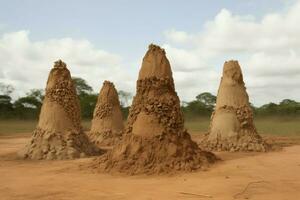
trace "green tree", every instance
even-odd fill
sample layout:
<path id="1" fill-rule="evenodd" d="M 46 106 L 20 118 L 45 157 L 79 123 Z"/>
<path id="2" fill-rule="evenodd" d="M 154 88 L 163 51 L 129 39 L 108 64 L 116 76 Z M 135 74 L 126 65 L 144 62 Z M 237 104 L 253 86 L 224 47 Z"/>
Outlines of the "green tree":
<path id="1" fill-rule="evenodd" d="M 215 106 L 216 102 L 216 96 L 208 92 L 203 92 L 205 93 L 202 93 L 196 96 L 196 100 L 203 103 L 205 105 L 210 108 L 213 108 Z"/>
<path id="2" fill-rule="evenodd" d="M 275 103 L 271 103 L 273 102 L 266 104 L 265 104 L 258 108 L 256 110 L 257 115 L 274 115 L 278 114 L 278 105 Z"/>
<path id="3" fill-rule="evenodd" d="M 44 99 L 44 94 L 42 89 L 33 89 L 29 91 L 31 92 L 26 93 L 26 96 L 18 98 L 14 103 L 13 105 L 14 109 L 14 113 L 17 118 L 27 119 L 28 118 L 38 118 L 41 108 L 43 99 Z"/>
<path id="4" fill-rule="evenodd" d="M 44 99 L 44 93 L 42 89 L 31 89 L 30 92 L 27 92 L 25 97 L 22 97 L 18 99 L 15 101 L 15 105 L 21 104 L 25 107 L 35 108 L 39 112 L 41 108 L 43 99 Z"/>
<path id="5" fill-rule="evenodd" d="M 292 105 L 293 106 L 299 104 L 299 103 L 294 100 L 289 99 L 285 99 L 283 100 L 278 104 L 283 106 L 286 105 L 290 105 L 288 106 Z"/>
<path id="6" fill-rule="evenodd" d="M 72 79 L 76 89 L 77 95 L 88 94 L 92 93 L 93 92 L 93 88 L 89 85 L 88 84 L 85 80 L 79 77 L 72 77 Z"/>
<path id="7" fill-rule="evenodd" d="M 182 102 L 181 106 L 184 113 L 186 117 L 206 116 L 210 116 L 214 109 L 214 107 L 216 103 L 216 96 L 215 96 L 208 92 L 204 92 L 196 96 L 196 100 L 194 100 L 190 102 Z"/>
<path id="8" fill-rule="evenodd" d="M 89 119 L 93 117 L 93 113 L 97 100 L 98 96 L 97 94 L 93 94 L 93 88 L 89 85 L 88 85 L 87 81 L 79 77 L 72 77 L 72 79 L 74 83 L 79 100 L 80 104 L 81 111 L 81 115 L 83 119 Z"/>
<path id="9" fill-rule="evenodd" d="M 12 116 L 13 108 L 13 104 L 11 103 L 12 99 L 9 95 L 0 95 L 0 117 L 3 118 L 7 118 Z"/>
<path id="10" fill-rule="evenodd" d="M 34 98 L 41 103 L 42 103 L 43 100 L 45 95 L 44 92 L 44 90 L 42 89 L 31 89 L 30 92 L 26 93 L 27 96 L 30 97 Z"/>
<path id="11" fill-rule="evenodd" d="M 294 100 L 289 99 L 285 99 L 281 101 L 278 106 L 278 112 L 283 114 L 290 115 L 300 114 L 300 103 Z"/>
<path id="12" fill-rule="evenodd" d="M 3 83 L 0 82 L 0 117 L 3 118 L 8 118 L 12 116 L 13 114 L 13 108 L 12 99 L 10 95 L 14 91 L 14 87 L 12 85 Z"/>
<path id="13" fill-rule="evenodd" d="M 94 109 L 96 105 L 98 96 L 97 94 L 81 94 L 79 97 L 80 102 L 81 114 L 82 118 L 85 119 L 91 119 L 93 116 Z"/>
<path id="14" fill-rule="evenodd" d="M 5 84 L 0 82 L 0 94 L 4 95 L 8 95 L 8 96 L 14 91 L 14 87 L 13 86 L 9 84 Z"/>
<path id="15" fill-rule="evenodd" d="M 197 100 L 193 100 L 195 101 L 188 102 L 186 106 L 183 108 L 184 114 L 188 117 L 202 116 L 206 116 L 210 114 L 211 112 L 211 110 L 207 109 L 206 105 L 203 103 Z"/>

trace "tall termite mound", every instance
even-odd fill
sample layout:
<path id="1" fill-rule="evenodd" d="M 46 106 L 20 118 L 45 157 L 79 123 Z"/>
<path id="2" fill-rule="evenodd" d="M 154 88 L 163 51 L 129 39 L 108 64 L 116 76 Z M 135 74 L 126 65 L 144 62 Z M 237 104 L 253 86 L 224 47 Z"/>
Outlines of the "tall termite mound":
<path id="1" fill-rule="evenodd" d="M 122 140 L 110 152 L 96 160 L 91 167 L 100 169 L 102 171 L 115 171 L 132 175 L 137 174 L 147 174 L 170 173 L 177 171 L 191 171 L 206 167 L 217 159 L 215 155 L 209 152 L 202 151 L 191 138 L 184 128 L 184 123 L 183 116 L 180 109 L 180 101 L 175 91 L 170 64 L 165 54 L 165 51 L 158 46 L 151 44 L 144 58 L 137 83 L 136 95 L 133 101 Z"/>
<path id="2" fill-rule="evenodd" d="M 209 150 L 226 151 L 267 151 L 268 146 L 257 132 L 253 122 L 253 113 L 249 103 L 249 98 L 246 89 L 241 69 L 239 63 L 236 61 L 227 61 L 224 65 L 222 77 L 217 96 L 216 108 L 211 117 L 211 123 L 209 132 L 201 143 L 204 148 Z"/>
<path id="3" fill-rule="evenodd" d="M 122 133 L 123 127 L 123 120 L 118 94 L 114 86 L 114 84 L 108 81 L 104 81 L 103 85 L 99 94 L 97 103 L 94 111 L 92 123 L 91 128 L 89 135 L 90 139 L 97 145 L 112 145 L 116 143 L 120 138 Z"/>
<path id="4" fill-rule="evenodd" d="M 60 60 L 55 62 L 54 68 L 51 71 L 48 78 L 45 94 L 37 127 L 33 133 L 29 144 L 25 148 L 23 152 L 21 153 L 24 158 L 33 159 L 69 159 L 98 154 L 99 150 L 95 148 L 93 144 L 90 143 L 80 124 L 81 120 L 79 103 L 74 85 L 69 71 L 67 68 L 65 63 Z"/>

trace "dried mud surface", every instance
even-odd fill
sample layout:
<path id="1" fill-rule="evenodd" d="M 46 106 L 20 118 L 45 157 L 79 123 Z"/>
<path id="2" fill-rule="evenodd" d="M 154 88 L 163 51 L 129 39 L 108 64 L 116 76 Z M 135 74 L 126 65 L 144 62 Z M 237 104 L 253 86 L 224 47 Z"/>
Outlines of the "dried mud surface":
<path id="1" fill-rule="evenodd" d="M 77 166 L 79 166 L 90 162 L 93 158 L 83 158 L 75 160 L 44 160 L 40 161 L 34 160 L 20 160 L 16 159 L 16 152 L 21 148 L 29 141 L 29 137 L 0 137 L 0 197 L 4 200 L 48 200 L 52 199 L 73 200 L 86 200 L 101 199 L 105 200 L 120 199 L 124 200 L 177 199 L 204 199 L 227 200 L 239 199 L 264 200 L 288 200 L 300 198 L 300 174 L 298 173 L 300 169 L 300 146 L 292 146 L 284 147 L 282 151 L 265 153 L 223 152 L 217 154 L 223 161 L 213 166 L 206 171 L 200 171 L 192 173 L 185 173 L 169 176 L 137 176 L 111 175 L 103 173 L 92 173 L 92 171 L 84 171 Z M 279 139 L 272 137 L 271 139 L 285 146 L 293 144 L 297 141 L 299 145 L 300 141 L 293 138 L 284 138 Z M 193 135 L 193 138 L 198 142 L 198 135 Z"/>

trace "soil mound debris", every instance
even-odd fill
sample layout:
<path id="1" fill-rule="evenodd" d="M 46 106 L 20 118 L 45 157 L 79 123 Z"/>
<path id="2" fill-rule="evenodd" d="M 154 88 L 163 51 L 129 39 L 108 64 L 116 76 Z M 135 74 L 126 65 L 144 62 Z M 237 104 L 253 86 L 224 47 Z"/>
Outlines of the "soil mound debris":
<path id="1" fill-rule="evenodd" d="M 139 77 L 137 82 L 136 95 L 133 100 L 126 126 L 121 142 L 114 146 L 112 150 L 99 158 L 96 158 L 92 164 L 91 168 L 101 171 L 126 173 L 131 175 L 140 174 L 150 174 L 173 173 L 180 171 L 193 171 L 198 169 L 205 168 L 217 160 L 216 156 L 210 152 L 202 151 L 195 142 L 192 141 L 190 136 L 184 128 L 184 120 L 180 108 L 180 102 L 175 90 L 170 63 L 167 58 L 164 50 L 158 46 L 151 44 L 143 60 L 142 66 L 139 73 Z"/>
<path id="2" fill-rule="evenodd" d="M 117 91 L 113 83 L 105 80 L 99 94 L 97 103 L 94 111 L 91 129 L 88 135 L 93 142 L 97 145 L 102 146 L 110 146 L 114 144 L 121 139 L 122 133 L 124 127 L 122 114 L 119 100 Z"/>
<path id="3" fill-rule="evenodd" d="M 38 124 L 32 135 L 30 142 L 20 154 L 23 158 L 32 159 L 71 159 L 99 154 L 100 150 L 93 145 L 88 139 L 87 135 L 83 131 L 80 122 L 81 122 L 80 109 L 79 103 L 74 85 L 69 71 L 67 68 L 65 63 L 60 60 L 55 62 L 54 67 L 51 71 L 48 78 L 45 94 Z"/>
<path id="4" fill-rule="evenodd" d="M 211 117 L 211 122 L 209 132 L 200 143 L 201 146 L 208 150 L 221 151 L 253 151 L 266 152 L 270 147 L 264 141 L 258 133 L 254 125 L 253 118 L 253 113 L 249 103 L 249 99 L 243 79 L 242 71 L 238 62 L 231 60 L 224 63 L 223 74 L 219 88 L 217 98 L 216 107 Z"/>

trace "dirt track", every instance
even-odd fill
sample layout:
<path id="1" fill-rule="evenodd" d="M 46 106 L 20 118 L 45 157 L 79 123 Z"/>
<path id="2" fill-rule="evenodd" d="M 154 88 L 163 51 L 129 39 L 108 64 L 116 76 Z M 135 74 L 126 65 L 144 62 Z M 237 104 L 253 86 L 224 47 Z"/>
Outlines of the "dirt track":
<path id="1" fill-rule="evenodd" d="M 108 199 L 134 199 L 138 200 L 175 199 L 212 199 L 216 200 L 239 199 L 284 200 L 295 200 L 300 199 L 300 146 L 292 146 L 284 148 L 282 151 L 263 154 L 227 153 L 218 154 L 224 161 L 204 172 L 200 172 L 171 176 L 137 176 L 131 177 L 120 175 L 94 174 L 88 171 L 83 171 L 78 168 L 79 164 L 89 162 L 91 158 L 68 161 L 30 161 L 16 160 L 14 155 L 16 151 L 24 146 L 28 139 L 23 137 L 14 138 L 0 137 L 0 199 L 6 200 L 11 199 L 53 199 L 57 200 L 64 199 L 99 199 L 103 200 Z"/>

